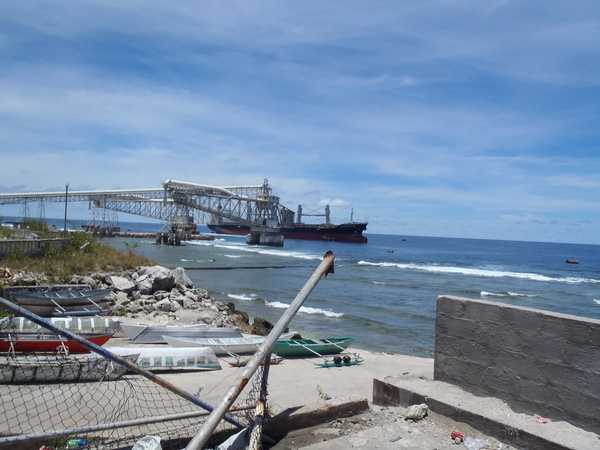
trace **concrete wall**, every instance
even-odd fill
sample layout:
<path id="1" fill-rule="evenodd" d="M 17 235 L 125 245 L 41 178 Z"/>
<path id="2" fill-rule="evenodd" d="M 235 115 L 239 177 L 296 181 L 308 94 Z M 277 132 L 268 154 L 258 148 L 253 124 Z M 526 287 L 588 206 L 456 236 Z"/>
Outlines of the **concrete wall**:
<path id="1" fill-rule="evenodd" d="M 441 296 L 437 302 L 434 378 L 462 386 L 475 393 L 503 398 L 516 410 L 564 420 L 596 432 L 600 432 L 600 320 L 592 319 L 485 301 L 455 297 Z"/>
<path id="2" fill-rule="evenodd" d="M 11 255 L 40 255 L 45 253 L 49 249 L 59 250 L 65 247 L 68 242 L 68 239 L 55 238 L 57 239 L 46 239 L 4 240 L 0 240 L 0 257 Z"/>

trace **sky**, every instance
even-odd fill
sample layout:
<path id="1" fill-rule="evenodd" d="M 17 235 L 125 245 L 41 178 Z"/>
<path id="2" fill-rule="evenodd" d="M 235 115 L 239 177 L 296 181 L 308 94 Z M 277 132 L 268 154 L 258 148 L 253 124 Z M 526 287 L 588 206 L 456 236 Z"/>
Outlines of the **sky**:
<path id="1" fill-rule="evenodd" d="M 61 190 L 68 181 L 72 189 L 159 187 L 168 178 L 218 185 L 259 184 L 267 177 L 284 203 L 293 209 L 301 202 L 306 213 L 330 203 L 335 221 L 348 221 L 352 207 L 355 219 L 369 220 L 368 232 L 379 233 L 590 243 L 600 244 L 600 4 L 596 1 L 456 1 L 202 1 L 4 1 L 0 3 L 0 192 Z M 81 205 L 75 212 L 85 218 L 88 206 Z M 0 206 L 0 215 L 16 212 Z M 60 217 L 60 209 L 46 213 Z"/>

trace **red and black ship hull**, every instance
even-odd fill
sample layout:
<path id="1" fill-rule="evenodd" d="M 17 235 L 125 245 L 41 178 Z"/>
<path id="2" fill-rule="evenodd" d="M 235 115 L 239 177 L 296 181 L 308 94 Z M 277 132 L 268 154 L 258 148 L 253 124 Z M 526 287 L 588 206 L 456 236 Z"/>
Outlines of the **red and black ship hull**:
<path id="1" fill-rule="evenodd" d="M 366 229 L 368 223 L 348 223 L 336 225 L 322 225 L 300 224 L 282 227 L 281 231 L 285 239 L 315 240 L 332 241 L 358 243 L 367 243 L 367 237 L 362 234 Z M 215 233 L 234 235 L 247 235 L 251 229 L 247 225 L 230 223 L 231 224 L 207 224 L 208 228 Z"/>

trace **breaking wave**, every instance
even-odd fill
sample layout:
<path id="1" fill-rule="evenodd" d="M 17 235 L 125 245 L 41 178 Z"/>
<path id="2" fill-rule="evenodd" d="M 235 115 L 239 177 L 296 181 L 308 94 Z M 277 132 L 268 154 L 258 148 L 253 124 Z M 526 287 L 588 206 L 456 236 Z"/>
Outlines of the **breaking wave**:
<path id="1" fill-rule="evenodd" d="M 593 299 L 593 300 L 596 304 L 600 305 L 600 300 L 598 299 Z"/>
<path id="2" fill-rule="evenodd" d="M 386 283 L 382 281 L 372 281 L 373 284 L 378 285 L 385 285 Z"/>
<path id="3" fill-rule="evenodd" d="M 256 299 L 258 295 L 254 294 L 227 294 L 227 297 L 238 300 L 247 301 L 252 301 Z"/>
<path id="4" fill-rule="evenodd" d="M 249 246 L 242 244 L 229 243 L 225 244 L 218 243 L 214 241 L 186 241 L 186 244 L 205 246 L 212 246 L 216 248 L 245 252 L 282 257 L 288 257 L 309 260 L 322 260 L 321 256 L 313 254 L 295 251 L 290 251 L 273 249 L 261 247 Z"/>
<path id="5" fill-rule="evenodd" d="M 533 294 L 528 294 L 516 292 L 509 292 L 511 291 L 503 292 L 495 292 L 481 291 L 480 294 L 481 297 L 526 297 L 530 298 L 532 297 L 536 297 L 539 295 Z"/>
<path id="6" fill-rule="evenodd" d="M 385 267 L 392 267 L 396 268 L 434 273 L 459 274 L 473 276 L 499 278 L 506 277 L 545 282 L 560 282 L 573 284 L 584 283 L 600 283 L 599 279 L 584 278 L 576 277 L 554 277 L 533 273 L 526 273 L 506 271 L 448 266 L 428 265 L 424 264 L 406 263 L 378 262 L 361 261 L 357 263 L 361 265 Z"/>
<path id="7" fill-rule="evenodd" d="M 307 314 L 320 314 L 332 318 L 341 318 L 344 314 L 317 308 L 303 306 L 299 308 L 299 312 Z M 287 309 L 290 305 L 285 303 L 276 301 L 272 302 L 265 302 L 266 305 L 274 308 Z"/>
<path id="8" fill-rule="evenodd" d="M 236 255 L 224 254 L 225 257 L 232 258 L 241 258 L 244 256 L 242 255 Z"/>

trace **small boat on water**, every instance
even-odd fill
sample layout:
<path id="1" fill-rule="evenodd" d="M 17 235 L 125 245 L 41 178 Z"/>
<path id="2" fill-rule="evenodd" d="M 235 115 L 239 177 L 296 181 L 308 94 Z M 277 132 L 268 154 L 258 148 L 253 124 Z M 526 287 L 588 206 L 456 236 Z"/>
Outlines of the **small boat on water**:
<path id="1" fill-rule="evenodd" d="M 90 317 L 62 317 L 48 318 L 48 321 L 56 327 L 79 334 L 80 333 L 112 334 L 119 330 L 120 320 L 112 318 L 92 316 Z M 16 317 L 8 318 L 0 319 L 0 333 L 13 332 L 25 332 L 34 333 L 47 331 L 45 328 L 23 317 Z"/>
<path id="2" fill-rule="evenodd" d="M 152 371 L 176 371 L 183 370 L 187 371 L 204 370 L 220 370 L 221 366 L 217 357 L 213 349 L 206 347 L 174 348 L 169 347 L 106 347 L 106 349 L 118 355 L 139 354 L 136 363 L 139 367 Z"/>
<path id="3" fill-rule="evenodd" d="M 44 383 L 53 382 L 111 381 L 118 379 L 126 373 L 127 368 L 94 354 L 95 355 L 54 355 L 44 356 L 36 355 L 0 357 L 0 384 Z M 139 355 L 130 353 L 122 356 L 131 362 L 135 362 Z"/>
<path id="4" fill-rule="evenodd" d="M 241 332 L 237 328 L 211 327 L 207 325 L 167 325 L 161 326 L 137 324 L 121 324 L 121 328 L 130 341 L 141 344 L 151 344 L 166 343 L 163 337 L 166 336 L 177 338 L 188 338 L 192 339 L 201 338 L 226 338 L 224 337 L 238 338 L 242 336 Z"/>
<path id="5" fill-rule="evenodd" d="M 285 339 L 276 341 L 272 351 L 276 354 L 283 357 L 310 357 L 327 355 L 338 354 L 345 350 L 353 340 L 349 337 L 341 337 L 337 338 L 331 337 L 332 338 L 314 339 Z"/>
<path id="6" fill-rule="evenodd" d="M 9 352 L 25 353 L 44 352 L 56 353 L 65 349 L 70 353 L 89 353 L 88 349 L 76 341 L 62 338 L 55 334 L 43 333 L 5 333 L 0 333 L 0 352 L 4 353 Z M 100 346 L 107 342 L 112 336 L 112 334 L 82 334 L 79 335 L 85 338 L 89 341 Z"/>
<path id="7" fill-rule="evenodd" d="M 253 353 L 257 350 L 259 345 L 263 343 L 265 338 L 262 336 L 243 335 L 240 337 L 206 338 L 177 338 L 169 336 L 163 336 L 164 340 L 172 347 L 211 347 L 217 355 L 235 355 L 247 353 Z"/>

